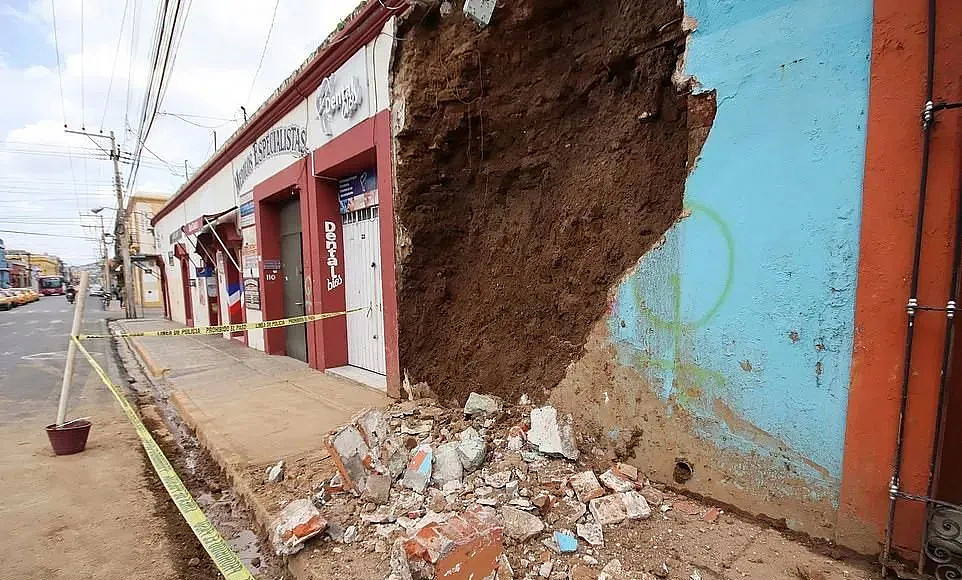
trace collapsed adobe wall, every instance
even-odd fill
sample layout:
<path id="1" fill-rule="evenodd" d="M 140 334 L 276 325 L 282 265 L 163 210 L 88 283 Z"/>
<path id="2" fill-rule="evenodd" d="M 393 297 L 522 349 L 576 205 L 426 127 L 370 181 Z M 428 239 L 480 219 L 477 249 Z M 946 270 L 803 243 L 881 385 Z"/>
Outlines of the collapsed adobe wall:
<path id="1" fill-rule="evenodd" d="M 514 398 L 524 391 L 540 399 L 561 380 L 569 363 L 581 356 L 591 326 L 606 312 L 608 292 L 680 215 L 687 171 L 709 129 L 714 103 L 689 127 L 689 91 L 674 85 L 672 76 L 685 49 L 682 7 L 674 0 L 644 2 L 551 0 L 521 0 L 497 7 L 491 25 L 481 31 L 457 9 L 443 17 L 438 10 L 416 11 L 399 27 L 398 55 L 394 68 L 398 249 L 399 342 L 401 367 L 412 382 L 426 381 L 445 401 L 478 391 Z"/>

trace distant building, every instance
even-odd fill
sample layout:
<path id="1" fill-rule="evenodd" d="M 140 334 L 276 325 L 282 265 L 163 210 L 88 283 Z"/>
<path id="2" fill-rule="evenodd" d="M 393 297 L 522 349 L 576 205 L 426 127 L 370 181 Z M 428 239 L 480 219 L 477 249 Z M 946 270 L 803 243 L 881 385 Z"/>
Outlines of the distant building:
<path id="1" fill-rule="evenodd" d="M 8 262 L 10 270 L 10 287 L 20 288 L 32 286 L 30 272 L 26 263 L 13 259 L 9 259 Z"/>
<path id="2" fill-rule="evenodd" d="M 0 288 L 6 288 L 11 286 L 10 271 L 10 266 L 6 256 L 5 245 L 2 239 L 0 239 Z"/>
<path id="3" fill-rule="evenodd" d="M 64 276 L 64 270 L 63 262 L 59 257 L 42 253 L 33 253 L 23 250 L 8 250 L 6 253 L 6 259 L 10 261 L 17 261 L 26 264 L 29 270 L 35 272 L 37 276 Z"/>
<path id="4" fill-rule="evenodd" d="M 163 308 L 163 294 L 160 274 L 154 258 L 158 254 L 153 227 L 150 223 L 155 214 L 168 201 L 169 195 L 141 192 L 130 196 L 125 211 L 125 218 L 130 230 L 131 244 L 130 253 L 134 262 L 132 281 L 136 308 Z"/>

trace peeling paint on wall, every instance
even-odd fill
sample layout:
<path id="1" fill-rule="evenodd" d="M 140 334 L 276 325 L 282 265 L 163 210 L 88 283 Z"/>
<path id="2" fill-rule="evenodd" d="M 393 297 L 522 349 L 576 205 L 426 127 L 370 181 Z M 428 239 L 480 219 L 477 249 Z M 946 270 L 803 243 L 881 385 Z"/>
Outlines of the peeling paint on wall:
<path id="1" fill-rule="evenodd" d="M 698 25 L 688 42 L 685 72 L 718 94 L 714 124 L 686 184 L 684 215 L 612 292 L 609 314 L 596 328 L 583 360 L 573 365 L 553 397 L 596 426 L 614 449 L 666 481 L 677 456 L 685 456 L 696 468 L 689 488 L 746 509 L 785 519 L 791 527 L 826 536 L 837 508 L 852 347 L 872 14 L 870 0 L 839 3 L 822 0 L 686 1 L 686 15 Z"/>

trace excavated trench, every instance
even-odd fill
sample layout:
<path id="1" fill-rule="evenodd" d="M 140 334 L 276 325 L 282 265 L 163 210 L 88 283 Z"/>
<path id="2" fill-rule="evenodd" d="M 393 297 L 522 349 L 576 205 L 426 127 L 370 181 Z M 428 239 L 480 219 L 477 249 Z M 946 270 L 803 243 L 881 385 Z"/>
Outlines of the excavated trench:
<path id="1" fill-rule="evenodd" d="M 143 371 L 138 360 L 125 341 L 115 337 L 110 341 L 111 351 L 128 392 L 128 397 L 137 404 L 143 421 L 199 505 L 233 550 L 257 578 L 291 579 L 284 563 L 274 555 L 245 503 L 234 492 L 220 468 L 201 446 L 194 435 L 178 416 L 162 383 L 150 380 Z M 181 578 L 188 580 L 205 580 L 221 576 L 168 495 L 144 453 L 145 479 L 150 482 L 154 497 L 154 513 L 162 517 L 175 554 L 171 554 Z"/>
<path id="2" fill-rule="evenodd" d="M 713 96 L 700 100 L 672 80 L 685 49 L 682 6 L 676 0 L 630 1 L 521 0 L 497 5 L 492 23 L 482 31 L 458 10 L 444 17 L 436 10 L 416 11 L 400 24 L 394 83 L 395 111 L 404 111 L 397 134 L 398 287 L 401 367 L 413 384 L 424 380 L 444 401 L 463 400 L 471 390 L 514 398 L 525 392 L 539 400 L 563 377 L 567 366 L 581 355 L 590 328 L 606 311 L 609 288 L 660 238 L 681 213 L 686 175 L 714 114 Z M 689 120 L 690 102 L 703 109 Z"/>

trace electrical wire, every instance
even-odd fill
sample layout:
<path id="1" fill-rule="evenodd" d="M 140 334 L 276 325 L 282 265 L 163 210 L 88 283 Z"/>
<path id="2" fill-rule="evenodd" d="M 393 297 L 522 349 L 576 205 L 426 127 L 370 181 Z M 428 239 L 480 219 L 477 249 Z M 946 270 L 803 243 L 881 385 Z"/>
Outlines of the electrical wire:
<path id="1" fill-rule="evenodd" d="M 95 237 L 83 236 L 64 234 L 58 234 L 33 232 L 14 230 L 0 229 L 0 233 L 8 233 L 26 235 L 65 238 L 73 238 L 99 241 L 99 238 Z"/>
<path id="2" fill-rule="evenodd" d="M 269 44 L 273 29 L 275 24 L 277 11 L 280 0 L 275 0 L 275 3 L 271 20 L 264 46 L 261 52 L 257 67 L 253 76 L 248 94 L 244 104 L 249 104 L 255 83 L 261 69 Z"/>
<path id="3" fill-rule="evenodd" d="M 170 116 L 181 120 L 182 121 L 194 126 L 211 130 L 222 127 L 232 122 L 236 123 L 238 120 L 235 118 L 226 120 L 222 123 L 218 125 L 213 125 L 213 126 L 201 124 L 190 120 L 184 115 L 175 113 L 163 112 L 159 112 L 158 116 Z"/>
<path id="4" fill-rule="evenodd" d="M 61 109 L 65 128 L 66 126 L 66 112 L 63 88 L 63 78 L 57 26 L 56 21 L 55 0 L 51 0 L 52 24 L 55 42 L 55 46 L 59 87 L 59 91 L 61 104 Z"/>
<path id="5" fill-rule="evenodd" d="M 111 74 L 108 86 L 103 113 L 100 123 L 100 131 L 103 132 L 104 123 L 110 101 L 111 93 L 116 71 L 116 67 L 120 49 L 122 42 L 123 33 L 126 22 L 129 0 L 125 0 L 122 15 L 115 53 L 111 70 Z"/>
<path id="6" fill-rule="evenodd" d="M 133 75 L 133 65 L 136 56 L 139 25 L 138 10 L 139 0 L 134 0 L 134 3 L 131 15 L 131 31 L 130 48 L 128 62 L 128 71 L 126 87 L 126 93 L 124 113 L 124 122 L 125 126 L 129 126 L 129 113 L 131 98 L 131 79 Z M 127 144 L 127 135 L 125 132 L 123 143 Z"/>

